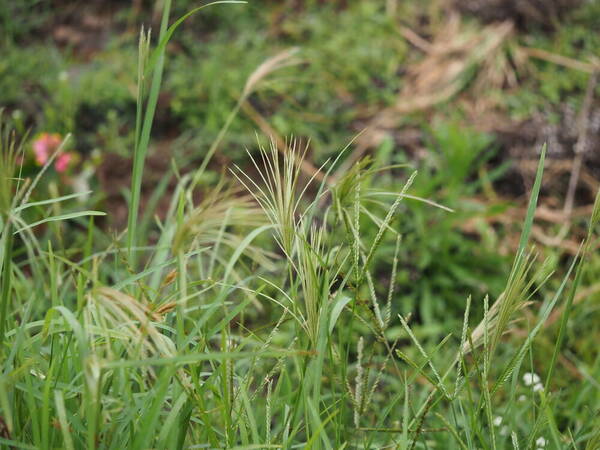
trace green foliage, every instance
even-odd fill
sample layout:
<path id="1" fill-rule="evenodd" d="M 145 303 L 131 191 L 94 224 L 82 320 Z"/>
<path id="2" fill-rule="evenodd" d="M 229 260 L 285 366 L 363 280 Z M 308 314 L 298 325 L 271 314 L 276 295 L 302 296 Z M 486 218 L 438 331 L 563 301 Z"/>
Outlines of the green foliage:
<path id="1" fill-rule="evenodd" d="M 367 2 L 358 2 L 341 11 L 325 6 L 282 17 L 282 23 L 274 23 L 269 10 L 252 5 L 236 11 L 237 21 L 225 20 L 219 28 L 209 33 L 207 45 L 198 45 L 199 36 L 192 32 L 185 33 L 177 40 L 185 50 L 174 56 L 167 69 L 165 88 L 171 95 L 171 110 L 187 128 L 198 134 L 200 147 L 205 148 L 213 141 L 240 94 L 247 77 L 268 56 L 287 47 L 300 47 L 299 56 L 306 64 L 287 69 L 273 78 L 251 97 L 250 102 L 273 124 L 276 131 L 282 135 L 302 135 L 312 140 L 317 162 L 334 153 L 338 142 L 348 137 L 343 131 L 348 123 L 357 117 L 356 105 L 383 107 L 392 102 L 399 87 L 396 74 L 405 58 L 406 43 L 390 31 L 393 25 L 377 5 Z M 226 138 L 226 144 L 253 147 L 255 124 L 242 114 L 233 124 Z M 274 27 L 278 35 L 273 37 L 264 31 Z M 378 89 L 372 89 L 373 83 L 382 84 Z M 201 21 L 197 26 L 207 25 Z"/>
<path id="2" fill-rule="evenodd" d="M 549 105 L 556 106 L 565 102 L 575 108 L 579 108 L 588 82 L 589 74 L 581 71 L 566 67 L 550 62 L 532 59 L 527 66 L 522 68 L 523 76 L 523 81 L 518 89 L 506 97 L 506 104 L 511 114 L 516 118 L 526 118 L 537 112 L 548 112 Z M 599 8 L 597 2 L 584 2 L 583 6 L 572 12 L 555 32 L 551 34 L 535 33 L 525 38 L 522 43 L 528 47 L 538 48 L 557 55 L 563 56 L 587 63 L 593 62 L 600 51 L 600 34 L 590 31 L 598 27 Z"/>
<path id="3" fill-rule="evenodd" d="M 484 187 L 503 173 L 503 166 L 488 172 L 487 164 L 497 150 L 492 137 L 464 126 L 456 115 L 417 124 L 423 135 L 424 155 L 408 155 L 390 138 L 335 181 L 330 176 L 352 149 L 338 149 L 347 139 L 347 126 L 366 109 L 388 106 L 401 86 L 396 73 L 406 59 L 407 44 L 393 32 L 393 18 L 377 2 L 349 2 L 346 8 L 314 1 L 301 2 L 281 16 L 276 6 L 222 7 L 180 19 L 168 27 L 169 5 L 166 1 L 158 40 L 142 33 L 137 58 L 132 38 L 112 44 L 94 63 L 63 73 L 60 58 L 35 71 L 40 49 L 31 50 L 20 69 L 0 64 L 0 81 L 12 90 L 0 93 L 11 108 L 22 108 L 43 129 L 79 132 L 78 142 L 94 148 L 100 141 L 134 155 L 127 234 L 108 231 L 87 192 L 72 193 L 49 172 L 53 157 L 39 170 L 17 174 L 21 141 L 2 129 L 0 177 L 0 446 L 22 448 L 113 449 L 180 448 L 521 448 L 552 447 L 595 448 L 598 442 L 597 393 L 600 362 L 593 337 L 600 331 L 596 315 L 598 257 L 594 252 L 600 207 L 597 200 L 582 250 L 573 259 L 555 253 L 550 262 L 541 264 L 528 252 L 544 164 L 543 151 L 515 259 L 498 251 L 502 235 L 485 220 L 507 206 L 487 199 Z M 140 189 L 152 135 L 166 132 L 155 119 L 155 107 L 169 111 L 198 146 L 197 154 L 176 162 L 151 193 L 143 213 Z M 290 150 L 255 145 L 254 126 L 241 107 L 246 100 L 282 134 L 293 132 L 313 139 L 313 161 L 325 161 L 323 182 L 304 177 L 300 167 L 304 154 L 290 138 Z M 217 150 L 240 163 L 232 176 L 220 178 L 208 167 Z M 532 103 L 578 88 L 565 78 L 534 94 Z M 39 91 L 39 97 L 19 90 L 29 80 Z M 160 198 L 170 202 L 160 216 L 152 208 Z M 9 46 L 9 61 L 16 61 L 20 53 Z M 184 0 L 172 6 L 177 9 L 195 6 Z M 279 50 L 300 45 L 298 53 Z M 96 125 L 86 128 L 82 114 Z M 593 19 L 574 16 L 582 24 Z"/>
<path id="4" fill-rule="evenodd" d="M 473 329 L 469 299 L 462 323 L 441 322 L 440 333 L 424 334 L 418 320 L 392 314 L 405 300 L 393 292 L 410 284 L 396 281 L 394 275 L 404 246 L 395 229 L 405 212 L 401 207 L 419 201 L 414 194 L 419 181 L 414 173 L 398 192 L 374 205 L 366 193 L 376 193 L 374 175 L 381 173 L 362 164 L 331 189 L 322 183 L 315 197 L 300 183 L 296 153 L 279 154 L 275 146 L 255 163 L 261 182 L 244 182 L 264 209 L 264 219 L 248 197 L 218 189 L 204 194 L 202 204 L 196 204 L 189 176 L 181 178 L 159 241 L 146 249 L 144 270 L 134 271 L 119 239 L 110 243 L 90 218 L 82 253 L 61 245 L 60 229 L 50 226 L 94 211 L 50 216 L 46 213 L 72 198 L 30 203 L 24 200 L 9 213 L 19 224 L 21 211 L 39 206 L 48 231 L 33 235 L 31 222 L 15 232 L 16 242 L 4 256 L 21 254 L 20 260 L 4 266 L 3 283 L 2 373 L 0 377 L 0 407 L 7 432 L 3 444 L 39 448 L 183 448 L 196 445 L 257 447 L 302 445 L 320 448 L 379 448 L 403 441 L 407 449 L 426 444 L 448 448 L 491 447 L 510 448 L 510 431 L 523 448 L 542 438 L 579 446 L 596 437 L 590 420 L 576 420 L 554 400 L 555 378 L 550 377 L 541 391 L 533 373 L 521 378 L 521 370 L 553 370 L 543 364 L 529 368 L 545 323 L 560 304 L 567 286 L 572 300 L 589 255 L 586 251 L 574 259 L 555 294 L 547 299 L 526 338 L 503 337 L 534 288 L 512 276 L 491 309 L 486 299 L 482 324 Z M 542 171 L 540 165 L 520 249 L 515 258 L 515 271 L 529 263 L 521 256 L 528 243 Z M 388 236 L 396 241 L 392 267 L 383 268 Z M 584 404 L 593 408 L 595 403 L 565 394 L 585 419 Z M 448 123 L 440 126 L 439 136 L 457 135 Z M 395 326 L 401 328 L 401 342 L 386 337 Z M 389 289 L 380 294 L 381 274 L 387 272 Z M 492 316 L 494 309 L 506 311 L 501 324 Z M 272 252 L 275 243 L 285 252 L 280 256 Z M 595 389 L 592 380 L 582 383 L 584 389 Z M 585 249 L 594 238 L 592 223 Z M 258 238 L 272 232 L 274 241 Z M 600 200 L 592 217 L 600 216 Z M 27 198 L 26 192 L 17 191 L 17 198 Z M 578 273 L 572 286 L 570 274 Z M 554 348 L 560 351 L 561 337 Z"/>
<path id="5" fill-rule="evenodd" d="M 11 45 L 2 46 L 2 57 L 0 61 L 1 98 L 0 103 L 4 106 L 20 107 L 28 114 L 32 115 L 39 120 L 43 119 L 40 110 L 51 85 L 55 83 L 58 79 L 61 66 L 61 56 L 54 49 L 40 46 L 34 46 L 23 48 Z"/>
<path id="6" fill-rule="evenodd" d="M 48 19 L 50 11 L 50 5 L 42 0 L 18 0 L 14 1 L 4 1 L 0 7 L 0 43 L 13 43 L 30 36 L 40 29 Z"/>
<path id="7" fill-rule="evenodd" d="M 402 235 L 397 280 L 402 285 L 410 286 L 399 291 L 403 312 L 415 312 L 430 327 L 441 319 L 448 320 L 448 311 L 453 309 L 452 319 L 458 321 L 466 299 L 464 293 L 469 292 L 480 298 L 487 293 L 496 296 L 500 294 L 508 267 L 508 260 L 497 252 L 499 237 L 494 229 L 486 223 L 486 216 L 502 210 L 507 205 L 480 203 L 475 197 L 481 189 L 478 171 L 494 153 L 490 137 L 464 127 L 455 122 L 440 122 L 432 125 L 429 136 L 429 151 L 425 159 L 418 165 L 419 174 L 412 187 L 411 194 L 417 197 L 429 199 L 452 209 L 451 211 L 431 207 L 421 202 L 409 201 L 404 204 L 397 230 Z M 407 158 L 400 152 L 396 152 L 392 163 L 405 163 Z M 469 220 L 473 224 L 473 229 L 465 232 L 461 227 Z M 393 249 L 393 240 L 389 240 L 387 250 L 388 259 Z M 394 188 L 395 179 L 390 177 L 386 180 L 390 189 Z M 475 310 L 481 313 L 480 304 Z M 432 333 L 438 332 L 433 326 Z"/>

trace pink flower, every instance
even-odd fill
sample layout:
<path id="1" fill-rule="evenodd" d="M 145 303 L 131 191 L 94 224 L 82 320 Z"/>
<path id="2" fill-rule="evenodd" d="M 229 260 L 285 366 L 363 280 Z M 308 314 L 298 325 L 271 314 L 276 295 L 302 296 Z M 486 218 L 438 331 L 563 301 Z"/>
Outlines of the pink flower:
<path id="1" fill-rule="evenodd" d="M 37 139 L 33 143 L 33 149 L 35 156 L 36 163 L 39 165 L 44 165 L 48 160 L 52 153 L 60 146 L 61 142 L 61 136 L 58 134 L 41 133 Z"/>
<path id="2" fill-rule="evenodd" d="M 73 158 L 73 154 L 71 153 L 61 153 L 57 158 L 55 164 L 55 168 L 57 172 L 61 173 L 65 171 L 68 167 Z"/>

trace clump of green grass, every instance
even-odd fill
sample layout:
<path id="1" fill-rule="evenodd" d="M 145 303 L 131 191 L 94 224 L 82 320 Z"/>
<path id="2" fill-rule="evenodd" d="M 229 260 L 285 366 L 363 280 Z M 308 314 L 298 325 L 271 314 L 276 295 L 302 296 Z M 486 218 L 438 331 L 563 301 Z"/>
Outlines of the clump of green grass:
<path id="1" fill-rule="evenodd" d="M 199 205 L 194 202 L 188 179 L 182 179 L 169 216 L 160 226 L 163 234 L 157 245 L 133 250 L 145 252 L 140 272 L 127 263 L 128 253 L 116 240 L 112 249 L 92 253 L 98 230 L 88 221 L 91 245 L 76 257 L 43 245 L 28 226 L 17 232 L 15 245 L 29 248 L 19 260 L 4 252 L 3 279 L 3 370 L 0 385 L 0 406 L 6 429 L 2 444 L 26 448 L 136 448 L 259 447 L 378 448 L 394 445 L 413 449 L 425 443 L 450 448 L 530 446 L 541 436 L 559 447 L 566 441 L 580 446 L 595 432 L 592 422 L 561 430 L 553 404 L 553 373 L 565 338 L 560 332 L 543 388 L 529 393 L 520 375 L 546 319 L 559 301 L 565 303 L 563 331 L 600 216 L 598 201 L 593 214 L 589 235 L 553 297 L 547 300 L 524 340 L 503 337 L 532 294 L 535 279 L 527 273 L 535 262 L 525 255 L 542 174 L 543 154 L 521 242 L 505 291 L 490 308 L 487 299 L 482 324 L 472 329 L 469 299 L 462 327 L 437 343 L 423 341 L 414 330 L 409 317 L 391 315 L 395 305 L 393 278 L 386 297 L 380 300 L 374 285 L 379 282 L 371 264 L 384 235 L 393 232 L 399 203 L 418 200 L 408 197 L 415 173 L 390 204 L 386 217 L 370 217 L 380 230 L 370 242 L 361 235 L 365 204 L 361 193 L 373 173 L 360 164 L 335 186 L 300 182 L 297 153 L 280 154 L 274 146 L 255 162 L 263 182 L 237 174 L 264 210 L 264 220 L 249 198 L 237 195 L 226 201 L 221 187 Z M 403 340 L 388 340 L 385 329 L 396 323 L 404 329 Z M 15 169 L 14 164 L 3 164 L 3 176 Z M 272 249 L 265 234 L 271 233 L 278 247 Z M 3 218 L 19 211 L 11 205 Z M 45 203 L 50 209 L 58 199 Z"/>
<path id="2" fill-rule="evenodd" d="M 156 243 L 147 238 L 148 223 L 137 225 L 139 190 L 161 72 L 155 72 L 146 107 L 139 96 L 135 173 L 128 233 L 109 237 L 92 219 L 101 212 L 73 209 L 75 194 L 34 201 L 30 197 L 45 169 L 32 181 L 21 181 L 17 173 L 18 144 L 8 135 L 2 142 L 0 165 L 1 247 L 0 402 L 1 444 L 19 448 L 353 448 L 533 448 L 546 445 L 594 448 L 599 434 L 591 412 L 570 423 L 556 401 L 565 394 L 557 389 L 557 365 L 563 350 L 577 289 L 587 268 L 600 215 L 600 195 L 596 201 L 585 242 L 540 309 L 524 309 L 550 275 L 529 255 L 530 236 L 543 173 L 545 150 L 541 157 L 520 242 L 503 292 L 494 299 L 465 297 L 464 320 L 441 340 L 421 331 L 418 318 L 402 312 L 396 275 L 403 244 L 399 215 L 415 202 L 444 211 L 444 207 L 414 192 L 421 175 L 395 163 L 390 169 L 401 171 L 402 185 L 394 192 L 379 190 L 374 180 L 384 171 L 361 160 L 334 184 L 329 177 L 345 154 L 322 165 L 323 181 L 302 178 L 300 150 L 270 147 L 253 160 L 257 177 L 237 168 L 237 181 L 225 179 L 211 190 L 199 192 L 196 172 L 180 175 L 165 219 L 155 219 Z M 542 369 L 533 364 L 544 325 L 559 303 L 563 309 L 557 337 Z M 152 52 L 146 35 L 141 39 L 140 86 L 145 86 L 142 75 L 158 68 L 168 38 L 179 22 L 167 29 L 165 19 L 162 39 Z M 71 220 L 85 230 L 85 240 L 65 246 L 60 226 Z M 587 390 L 596 388 L 597 363 L 583 384 Z M 392 258 L 379 258 L 388 239 L 393 242 Z M 474 302 L 483 303 L 483 317 L 471 318 Z M 578 406 L 598 407 L 593 397 Z M 509 332 L 526 330 L 522 337 Z"/>

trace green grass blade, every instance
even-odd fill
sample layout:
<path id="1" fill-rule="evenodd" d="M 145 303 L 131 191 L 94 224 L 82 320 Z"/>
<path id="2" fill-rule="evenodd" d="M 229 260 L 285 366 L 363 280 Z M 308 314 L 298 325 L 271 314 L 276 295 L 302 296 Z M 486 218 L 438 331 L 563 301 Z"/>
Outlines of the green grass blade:
<path id="1" fill-rule="evenodd" d="M 517 257 L 515 263 L 521 259 L 525 252 L 526 247 L 529 241 L 538 199 L 542 181 L 547 146 L 545 143 L 542 147 L 539 160 L 534 183 L 531 194 L 529 203 L 517 252 Z"/>
<path id="2" fill-rule="evenodd" d="M 16 230 L 13 234 L 18 234 L 22 232 L 40 225 L 51 222 L 61 221 L 73 219 L 81 217 L 92 216 L 104 216 L 107 214 L 101 211 L 88 210 L 86 211 L 82 211 L 64 214 L 43 219 L 27 225 Z"/>

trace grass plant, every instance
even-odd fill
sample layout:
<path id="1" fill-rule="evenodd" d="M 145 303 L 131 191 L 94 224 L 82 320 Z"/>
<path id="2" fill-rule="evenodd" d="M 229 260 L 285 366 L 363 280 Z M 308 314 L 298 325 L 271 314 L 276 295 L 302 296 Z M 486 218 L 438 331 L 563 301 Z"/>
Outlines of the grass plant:
<path id="1" fill-rule="evenodd" d="M 600 197 L 596 198 L 586 238 L 564 273 L 552 273 L 547 263 L 538 261 L 530 239 L 543 177 L 546 149 L 542 150 L 519 243 L 501 295 L 476 298 L 465 292 L 462 321 L 441 333 L 426 332 L 426 319 L 400 303 L 398 276 L 405 236 L 402 225 L 410 220 L 414 205 L 452 215 L 451 209 L 415 192 L 421 175 L 403 163 L 382 167 L 365 158 L 332 183 L 330 175 L 340 166 L 345 150 L 319 168 L 320 177 L 307 177 L 300 168 L 306 151 L 292 139 L 284 150 L 274 142 L 251 156 L 254 172 L 235 166 L 212 190 L 198 185 L 198 172 L 179 173 L 166 215 L 143 227 L 138 220 L 141 183 L 165 60 L 166 44 L 178 26 L 195 10 L 168 26 L 170 1 L 164 2 L 159 42 L 153 50 L 149 33 L 141 32 L 136 133 L 128 230 L 112 236 L 94 222 L 102 211 L 77 209 L 77 194 L 37 200 L 30 198 L 52 158 L 33 180 L 21 179 L 19 169 L 20 140 L 2 129 L 0 167 L 0 445 L 5 448 L 42 449 L 92 449 L 303 448 L 326 449 L 360 448 L 443 449 L 596 448 L 600 437 L 597 413 L 599 358 L 590 365 L 576 361 L 582 374 L 581 393 L 565 387 L 557 373 L 567 354 L 578 287 L 589 269 L 600 213 Z M 399 172 L 397 190 L 380 189 L 376 180 L 391 171 Z M 84 238 L 71 244 L 61 234 L 66 223 L 81 228 Z M 547 329 L 548 318 L 562 308 L 556 339 Z M 249 89 L 264 74 L 259 70 L 248 82 Z M 151 227 L 159 232 L 155 242 L 146 234 Z M 564 404 L 578 413 L 571 420 Z"/>

